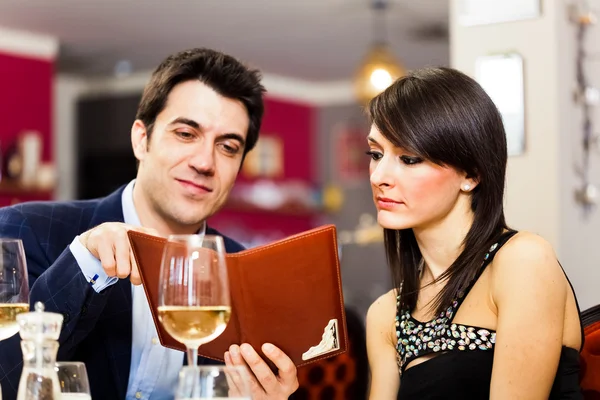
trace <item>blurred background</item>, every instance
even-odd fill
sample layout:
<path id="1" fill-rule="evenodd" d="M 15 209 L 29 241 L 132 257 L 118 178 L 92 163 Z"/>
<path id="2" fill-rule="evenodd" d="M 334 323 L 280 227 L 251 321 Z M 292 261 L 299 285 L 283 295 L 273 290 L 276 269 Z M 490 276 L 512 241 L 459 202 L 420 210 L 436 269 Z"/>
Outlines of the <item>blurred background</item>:
<path id="1" fill-rule="evenodd" d="M 2 153 L 2 180 L 0 184 L 0 206 L 31 200 L 92 198 L 106 195 L 135 177 L 135 160 L 131 151 L 130 131 L 140 96 L 153 68 L 168 54 L 190 47 L 210 47 L 229 53 L 262 70 L 267 91 L 266 111 L 258 147 L 249 155 L 228 206 L 208 223 L 250 247 L 331 222 L 338 227 L 345 301 L 362 321 L 372 301 L 391 288 L 369 184 L 364 102 L 408 70 L 426 66 L 452 66 L 476 78 L 490 94 L 504 116 L 510 150 L 505 204 L 508 223 L 516 229 L 534 231 L 550 241 L 575 288 L 582 310 L 600 302 L 600 211 L 596 206 L 600 173 L 598 140 L 600 91 L 600 32 L 595 23 L 600 0 L 195 0 L 0 0 L 0 149 Z"/>

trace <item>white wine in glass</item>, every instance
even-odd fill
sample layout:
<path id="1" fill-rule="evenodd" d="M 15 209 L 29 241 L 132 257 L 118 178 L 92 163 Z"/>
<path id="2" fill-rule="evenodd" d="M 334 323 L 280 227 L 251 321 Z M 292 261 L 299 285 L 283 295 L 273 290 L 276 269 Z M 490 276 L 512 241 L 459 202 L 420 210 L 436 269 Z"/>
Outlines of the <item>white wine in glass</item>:
<path id="1" fill-rule="evenodd" d="M 170 235 L 165 245 L 161 266 L 159 290 L 159 318 L 166 331 L 174 338 L 185 345 L 187 349 L 188 365 L 196 366 L 199 346 L 215 339 L 224 331 L 230 318 L 231 310 L 229 288 L 224 243 L 221 236 L 213 235 Z"/>
<path id="2" fill-rule="evenodd" d="M 21 239 L 5 239 L 0 239 L 0 340 L 4 340 L 18 333 L 19 327 L 16 317 L 20 314 L 29 311 L 29 295 L 28 274 L 25 255 Z M 0 400 L 2 396 L 2 391 L 0 387 Z"/>
<path id="3" fill-rule="evenodd" d="M 19 329 L 16 319 L 17 315 L 29 311 L 29 305 L 25 303 L 0 303 L 0 340 L 6 339 L 18 333 Z"/>

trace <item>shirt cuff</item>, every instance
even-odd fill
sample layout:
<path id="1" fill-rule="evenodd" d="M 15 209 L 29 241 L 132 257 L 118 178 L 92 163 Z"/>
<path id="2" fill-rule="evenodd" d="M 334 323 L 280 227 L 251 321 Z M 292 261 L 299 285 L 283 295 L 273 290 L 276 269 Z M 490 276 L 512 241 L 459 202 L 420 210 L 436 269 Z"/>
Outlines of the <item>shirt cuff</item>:
<path id="1" fill-rule="evenodd" d="M 97 293 L 99 293 L 105 289 L 118 281 L 118 277 L 109 277 L 102 267 L 100 260 L 94 257 L 90 252 L 80 241 L 77 235 L 69 247 L 69 248 L 81 270 L 86 279 Z"/>

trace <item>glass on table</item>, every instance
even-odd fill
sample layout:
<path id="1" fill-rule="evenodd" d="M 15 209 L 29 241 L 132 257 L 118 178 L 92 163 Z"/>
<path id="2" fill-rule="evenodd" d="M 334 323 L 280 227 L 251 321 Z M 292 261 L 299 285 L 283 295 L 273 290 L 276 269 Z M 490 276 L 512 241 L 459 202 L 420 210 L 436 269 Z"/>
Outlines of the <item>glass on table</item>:
<path id="1" fill-rule="evenodd" d="M 61 391 L 61 399 L 82 400 L 91 400 L 91 395 L 87 373 L 87 371 L 84 363 L 80 362 L 57 362 L 55 365 L 55 370 L 57 374 L 59 384 Z"/>
<path id="2" fill-rule="evenodd" d="M 175 395 L 175 400 L 197 400 L 222 399 L 251 400 L 250 381 L 250 376 L 248 371 L 245 367 L 239 366 L 206 366 L 192 367 L 186 366 L 181 369 Z"/>
<path id="3" fill-rule="evenodd" d="M 19 325 L 17 321 L 17 315 L 24 313 L 29 311 L 29 297 L 28 274 L 25 255 L 22 242 L 20 239 L 1 238 L 0 241 L 0 341 L 4 340 L 18 333 L 19 331 Z M 2 390 L 0 386 L 0 400 L 2 397 Z"/>
<path id="4" fill-rule="evenodd" d="M 17 322 L 17 315 L 29 311 L 29 296 L 28 275 L 24 250 L 21 239 L 0 239 L 0 341 L 19 333 L 19 326 Z"/>

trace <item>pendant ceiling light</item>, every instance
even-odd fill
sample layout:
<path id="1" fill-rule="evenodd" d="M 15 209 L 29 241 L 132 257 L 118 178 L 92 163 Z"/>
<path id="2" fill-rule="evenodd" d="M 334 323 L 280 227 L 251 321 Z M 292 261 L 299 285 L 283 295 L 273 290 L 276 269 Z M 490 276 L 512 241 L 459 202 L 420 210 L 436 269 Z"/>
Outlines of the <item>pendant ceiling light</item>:
<path id="1" fill-rule="evenodd" d="M 355 79 L 355 89 L 358 100 L 361 104 L 365 104 L 378 94 L 382 92 L 397 79 L 405 74 L 405 70 L 401 63 L 396 60 L 388 45 L 387 34 L 385 27 L 385 13 L 387 6 L 387 0 L 373 0 L 372 7 L 374 16 L 373 20 L 374 28 L 374 42 L 364 58 L 357 71 Z"/>

